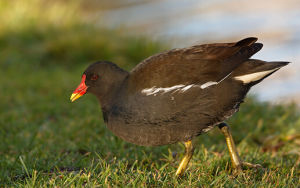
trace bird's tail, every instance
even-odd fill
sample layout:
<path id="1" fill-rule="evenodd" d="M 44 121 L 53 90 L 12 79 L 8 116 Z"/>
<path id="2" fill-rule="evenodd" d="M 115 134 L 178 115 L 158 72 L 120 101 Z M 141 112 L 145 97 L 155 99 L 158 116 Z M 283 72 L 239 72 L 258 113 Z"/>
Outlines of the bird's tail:
<path id="1" fill-rule="evenodd" d="M 247 84 L 254 85 L 260 82 L 264 79 L 272 74 L 284 66 L 285 66 L 290 63 L 288 62 L 283 62 L 279 61 L 273 62 L 268 62 L 260 60 L 253 59 L 249 59 L 249 60 L 241 64 L 238 68 L 234 70 L 231 76 L 233 78 L 236 80 L 240 81 L 244 84 L 246 85 Z"/>

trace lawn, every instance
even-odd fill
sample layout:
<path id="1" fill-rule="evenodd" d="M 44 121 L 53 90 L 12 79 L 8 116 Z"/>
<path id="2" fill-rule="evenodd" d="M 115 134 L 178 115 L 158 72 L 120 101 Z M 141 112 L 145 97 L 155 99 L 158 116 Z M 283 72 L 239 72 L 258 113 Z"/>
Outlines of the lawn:
<path id="1" fill-rule="evenodd" d="M 230 159 L 223 135 L 217 128 L 206 134 L 199 136 L 194 140 L 196 149 L 188 169 L 183 177 L 178 178 L 174 176 L 177 167 L 183 154 L 184 148 L 182 144 L 157 147 L 142 147 L 127 143 L 116 137 L 105 127 L 97 100 L 94 96 L 87 95 L 74 103 L 69 102 L 70 95 L 80 81 L 83 70 L 94 61 L 102 59 L 113 61 L 128 70 L 145 57 L 168 48 L 165 44 L 140 37 L 124 34 L 121 30 L 115 31 L 104 29 L 83 21 L 71 14 L 61 22 L 60 17 L 52 19 L 51 8 L 47 11 L 35 11 L 32 15 L 7 17 L 8 12 L 13 15 L 17 15 L 18 11 L 14 9 L 15 3 L 1 3 L 0 20 L 7 20 L 0 26 L 0 115 L 0 187 L 13 186 L 42 187 L 40 186 L 77 187 L 85 186 L 90 187 L 175 187 L 212 187 L 299 187 L 300 183 L 300 122 L 299 109 L 294 105 L 275 105 L 259 102 L 253 97 L 248 98 L 237 114 L 228 121 L 242 159 L 248 162 L 261 164 L 265 169 L 245 169 L 241 175 L 234 175 L 231 170 Z M 31 8 L 42 6 L 36 0 L 32 0 Z M 76 5 L 70 10 L 77 12 Z M 45 16 L 42 20 L 37 18 L 41 15 Z M 61 9 L 67 6 L 62 4 Z"/>

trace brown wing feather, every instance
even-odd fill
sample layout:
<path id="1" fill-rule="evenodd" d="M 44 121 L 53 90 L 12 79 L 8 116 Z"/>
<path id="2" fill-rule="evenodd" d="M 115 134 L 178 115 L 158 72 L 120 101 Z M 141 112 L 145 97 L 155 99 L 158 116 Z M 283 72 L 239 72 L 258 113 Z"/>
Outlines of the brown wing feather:
<path id="1" fill-rule="evenodd" d="M 247 38 L 235 43 L 221 43 L 198 45 L 187 48 L 175 49 L 152 56 L 146 59 L 133 69 L 130 74 L 130 83 L 135 83 L 130 85 L 132 92 L 146 88 L 150 88 L 154 86 L 159 87 L 168 87 L 180 84 L 202 84 L 211 81 L 219 81 L 231 72 L 240 64 L 248 59 L 262 48 L 262 44 L 256 42 L 258 38 Z M 147 77 L 143 76 L 147 74 Z"/>

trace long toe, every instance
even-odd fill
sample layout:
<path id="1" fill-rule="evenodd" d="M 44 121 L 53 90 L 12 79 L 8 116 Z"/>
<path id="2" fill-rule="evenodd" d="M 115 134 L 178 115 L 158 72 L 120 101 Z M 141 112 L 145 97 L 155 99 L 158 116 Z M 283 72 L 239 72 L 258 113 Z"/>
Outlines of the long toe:
<path id="1" fill-rule="evenodd" d="M 260 168 L 264 169 L 262 165 L 258 164 L 254 164 L 246 162 L 242 162 L 242 165 L 247 167 L 250 168 Z"/>
<path id="2" fill-rule="evenodd" d="M 254 164 L 247 162 L 241 162 L 242 164 L 234 168 L 233 173 L 233 175 L 238 175 L 243 174 L 243 170 L 245 167 L 249 168 L 260 169 L 265 170 L 265 169 L 262 165 L 258 164 Z"/>

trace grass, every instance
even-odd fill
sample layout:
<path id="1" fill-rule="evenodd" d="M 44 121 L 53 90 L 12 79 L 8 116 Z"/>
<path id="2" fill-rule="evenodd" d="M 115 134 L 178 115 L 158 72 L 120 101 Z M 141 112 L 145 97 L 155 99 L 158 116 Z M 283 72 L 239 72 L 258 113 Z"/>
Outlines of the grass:
<path id="1" fill-rule="evenodd" d="M 298 109 L 293 105 L 273 105 L 258 102 L 251 97 L 242 106 L 240 112 L 228 121 L 232 128 L 233 134 L 242 158 L 249 162 L 262 164 L 266 170 L 245 169 L 244 173 L 238 176 L 232 175 L 230 160 L 223 136 L 217 129 L 195 139 L 196 151 L 188 169 L 184 176 L 180 178 L 173 177 L 185 147 L 180 144 L 157 147 L 141 147 L 127 143 L 112 135 L 103 123 L 99 106 L 94 96 L 88 95 L 73 103 L 69 101 L 70 94 L 80 81 L 81 72 L 93 61 L 103 59 L 114 61 L 127 70 L 144 58 L 167 47 L 163 44 L 151 41 L 143 37 L 127 36 L 121 31 L 113 31 L 100 28 L 75 16 L 80 14 L 78 2 L 73 3 L 46 5 L 50 8 L 41 12 L 40 1 L 30 0 L 34 11 L 30 12 L 27 5 L 17 5 L 23 1 L 1 1 L 0 12 L 0 20 L 6 20 L 0 27 L 0 115 L 0 186 L 40 187 L 44 186 L 71 187 L 103 187 L 174 187 L 212 187 L 299 187 L 299 166 L 300 160 L 299 139 L 300 119 Z M 56 12 L 58 7 L 62 14 L 54 17 L 52 11 Z M 15 8 L 22 6 L 22 10 Z"/>

